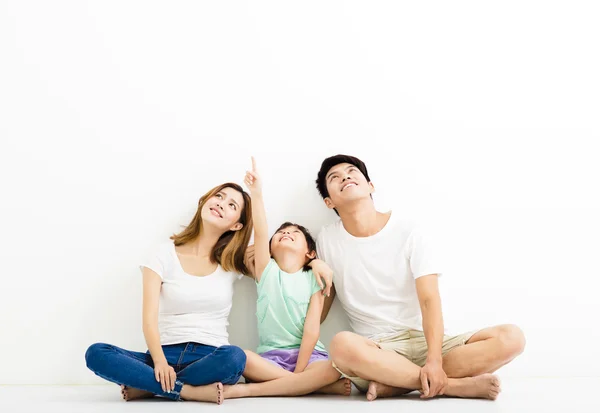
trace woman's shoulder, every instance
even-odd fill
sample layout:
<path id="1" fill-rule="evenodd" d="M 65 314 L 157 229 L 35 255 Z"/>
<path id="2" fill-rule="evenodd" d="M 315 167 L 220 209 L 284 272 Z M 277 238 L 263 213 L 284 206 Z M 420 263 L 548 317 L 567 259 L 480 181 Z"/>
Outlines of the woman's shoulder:
<path id="1" fill-rule="evenodd" d="M 174 255 L 174 245 L 172 240 L 168 240 L 159 243 L 152 247 L 149 252 L 145 254 L 145 256 L 140 265 L 140 270 L 143 272 L 144 267 L 148 268 L 158 274 L 163 280 L 167 275 L 172 267 L 171 262 Z"/>

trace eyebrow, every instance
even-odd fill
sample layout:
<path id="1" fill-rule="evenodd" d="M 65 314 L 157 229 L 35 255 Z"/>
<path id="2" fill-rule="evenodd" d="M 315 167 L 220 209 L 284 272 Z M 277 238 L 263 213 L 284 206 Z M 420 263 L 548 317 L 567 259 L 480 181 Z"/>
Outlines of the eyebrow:
<path id="1" fill-rule="evenodd" d="M 339 172 L 337 171 L 339 170 L 335 170 L 331 172 L 327 175 L 326 180 L 328 180 L 331 176 L 332 175 Z M 347 170 L 351 168 L 355 168 L 355 166 L 353 165 L 350 165 L 344 169 Z"/>
<path id="2" fill-rule="evenodd" d="M 238 208 L 240 207 L 238 203 L 232 198 L 230 196 L 230 201 L 234 203 Z M 220 194 L 225 198 L 227 198 L 227 194 L 223 191 L 219 191 L 218 194 Z"/>

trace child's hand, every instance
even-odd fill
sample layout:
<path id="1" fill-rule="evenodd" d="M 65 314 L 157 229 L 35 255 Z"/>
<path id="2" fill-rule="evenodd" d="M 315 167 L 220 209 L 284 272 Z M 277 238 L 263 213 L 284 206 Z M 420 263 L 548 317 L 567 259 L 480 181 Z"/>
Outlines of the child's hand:
<path id="1" fill-rule="evenodd" d="M 331 268 L 323 261 L 319 259 L 314 259 L 316 260 L 311 261 L 310 266 L 312 268 L 313 274 L 316 279 L 318 284 L 321 288 L 324 296 L 329 296 L 330 294 L 332 284 L 333 272 Z"/>
<path id="2" fill-rule="evenodd" d="M 256 169 L 256 163 L 254 157 L 251 157 L 252 161 L 252 171 L 247 171 L 245 176 L 244 181 L 246 185 L 249 189 L 252 195 L 261 195 L 262 191 L 262 181 Z"/>

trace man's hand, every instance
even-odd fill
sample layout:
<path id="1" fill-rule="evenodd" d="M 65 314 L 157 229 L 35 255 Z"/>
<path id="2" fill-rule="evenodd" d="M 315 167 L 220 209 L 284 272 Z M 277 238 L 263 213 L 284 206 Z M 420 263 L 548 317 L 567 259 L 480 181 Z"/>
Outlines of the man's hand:
<path id="1" fill-rule="evenodd" d="M 329 297 L 332 284 L 333 270 L 323 261 L 319 259 L 314 259 L 316 260 L 311 261 L 310 266 L 312 270 L 318 284 L 321 288 L 324 296 Z M 323 284 L 325 284 L 325 289 L 323 285 Z"/>
<path id="2" fill-rule="evenodd" d="M 247 248 L 244 257 L 244 263 L 253 278 L 257 277 L 256 276 L 255 257 L 254 258 L 255 253 L 255 249 L 254 244 L 247 246 Z"/>
<path id="3" fill-rule="evenodd" d="M 448 381 L 447 376 L 442 367 L 442 360 L 436 361 L 427 361 L 423 368 L 421 369 L 420 376 L 422 387 L 422 394 L 421 398 L 430 398 L 444 394 Z"/>

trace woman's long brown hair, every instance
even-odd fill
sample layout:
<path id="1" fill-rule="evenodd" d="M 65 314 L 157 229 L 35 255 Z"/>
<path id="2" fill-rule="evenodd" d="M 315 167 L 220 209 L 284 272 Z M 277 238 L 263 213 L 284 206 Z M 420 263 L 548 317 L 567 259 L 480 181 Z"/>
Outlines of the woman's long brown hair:
<path id="1" fill-rule="evenodd" d="M 207 201 L 225 188 L 231 188 L 241 193 L 244 199 L 244 203 L 239 222 L 244 225 L 240 230 L 234 231 L 227 231 L 221 236 L 213 248 L 210 257 L 211 262 L 220 264 L 225 271 L 234 271 L 248 276 L 250 273 L 244 263 L 244 255 L 250 239 L 253 227 L 251 200 L 249 194 L 244 191 L 242 187 L 234 183 L 225 183 L 210 190 L 199 199 L 197 212 L 189 224 L 183 231 L 178 234 L 174 234 L 171 238 L 176 246 L 183 245 L 196 239 L 200 234 L 202 230 L 202 225 L 201 210 Z"/>

